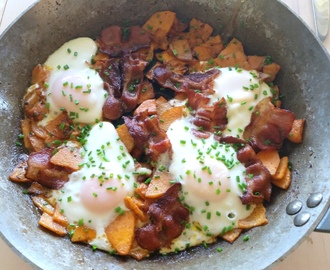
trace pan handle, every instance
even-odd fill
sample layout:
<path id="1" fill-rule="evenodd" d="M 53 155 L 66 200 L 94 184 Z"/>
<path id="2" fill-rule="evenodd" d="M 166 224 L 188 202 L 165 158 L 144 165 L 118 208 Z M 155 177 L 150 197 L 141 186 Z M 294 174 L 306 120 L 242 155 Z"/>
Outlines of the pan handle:
<path id="1" fill-rule="evenodd" d="M 319 223 L 315 229 L 316 232 L 321 232 L 330 233 L 330 206 L 328 210 L 325 214 L 322 219 Z"/>

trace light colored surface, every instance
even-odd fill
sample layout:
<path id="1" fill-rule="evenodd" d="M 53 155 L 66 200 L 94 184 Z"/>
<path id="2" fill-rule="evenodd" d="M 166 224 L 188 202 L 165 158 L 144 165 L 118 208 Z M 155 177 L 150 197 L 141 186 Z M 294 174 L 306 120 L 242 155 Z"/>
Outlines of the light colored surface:
<path id="1" fill-rule="evenodd" d="M 273 269 L 276 270 L 290 270 L 294 269 L 305 270 L 315 269 L 320 270 L 330 270 L 330 234 L 318 233 L 313 232 L 307 239 L 296 251 L 291 254 L 282 262 Z M 19 257 L 0 239 L 0 269 L 13 270 L 32 270 L 33 268 Z M 3 19 L 0 28 L 0 34 L 8 26 L 27 8 L 37 0 L 8 0 Z M 282 0 L 290 7 L 314 30 L 314 26 L 312 14 L 311 0 Z M 328 36 L 324 43 L 329 52 L 330 50 L 330 36 Z M 0 16 L 4 5 L 5 0 L 0 0 Z"/>

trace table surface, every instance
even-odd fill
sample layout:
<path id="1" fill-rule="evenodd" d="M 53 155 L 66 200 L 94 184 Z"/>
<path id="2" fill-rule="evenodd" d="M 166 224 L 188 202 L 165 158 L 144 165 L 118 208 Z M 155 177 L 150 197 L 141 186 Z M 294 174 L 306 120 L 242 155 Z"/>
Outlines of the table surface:
<path id="1" fill-rule="evenodd" d="M 320 233 L 313 232 L 305 241 L 302 245 L 301 245 L 282 262 L 273 269 L 276 270 L 287 270 L 292 269 L 307 270 L 311 269 L 324 270 L 330 270 L 330 234 Z M 4 15 L 0 26 L 0 34 L 18 17 L 31 5 L 37 1 L 35 0 L 7 0 L 7 4 L 4 10 L 6 0 L 0 0 L 0 16 L 4 11 Z M 31 270 L 34 268 L 24 261 L 8 247 L 2 239 L 0 239 L 0 260 L 1 258 L 0 268 L 8 270 Z M 311 0 L 281 0 L 285 3 L 301 17 L 311 29 L 314 29 L 314 25 L 312 11 Z M 330 52 L 330 36 L 328 36 L 326 40 L 323 42 L 328 51 Z"/>

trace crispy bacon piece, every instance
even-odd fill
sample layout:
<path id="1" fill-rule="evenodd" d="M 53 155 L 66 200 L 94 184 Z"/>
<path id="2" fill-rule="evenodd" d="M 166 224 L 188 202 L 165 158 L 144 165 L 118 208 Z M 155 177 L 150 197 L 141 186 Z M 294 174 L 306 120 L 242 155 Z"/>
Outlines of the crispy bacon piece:
<path id="1" fill-rule="evenodd" d="M 280 149 L 282 146 L 283 140 L 287 137 L 291 130 L 295 117 L 293 113 L 287 110 L 276 108 L 271 102 L 271 98 L 265 98 L 258 103 L 252 115 L 250 124 L 246 127 L 243 134 L 243 138 L 249 141 L 251 145 L 255 150 L 272 149 Z"/>
<path id="2" fill-rule="evenodd" d="M 263 200 L 269 201 L 270 199 L 272 186 L 271 185 L 271 176 L 269 172 L 265 166 L 261 162 L 253 149 L 250 145 L 247 145 L 241 149 L 237 153 L 237 157 L 240 162 L 246 167 L 246 175 L 245 179 L 247 184 L 246 191 L 242 196 L 241 200 L 243 204 L 256 203 L 263 202 Z"/>
<path id="3" fill-rule="evenodd" d="M 152 251 L 159 249 L 162 247 L 170 245 L 172 240 L 180 236 L 189 218 L 189 210 L 180 203 L 178 194 L 181 184 L 179 183 L 174 183 L 158 201 L 150 205 L 147 212 L 150 217 L 151 222 L 141 228 L 136 229 L 136 239 L 140 247 Z"/>
<path id="4" fill-rule="evenodd" d="M 132 54 L 128 53 L 123 56 L 121 61 L 122 73 L 122 79 L 123 87 L 121 99 L 124 104 L 125 112 L 129 112 L 133 110 L 137 107 L 139 99 L 139 95 L 141 94 L 142 88 L 143 77 L 143 73 L 148 63 L 147 61 L 143 60 L 142 55 L 138 53 L 134 53 Z"/>
<path id="5" fill-rule="evenodd" d="M 100 61 L 98 61 L 97 65 L 99 66 L 97 67 L 100 75 L 103 80 L 107 83 L 106 88 L 108 91 L 110 95 L 110 93 L 116 98 L 120 98 L 121 96 L 121 78 L 120 63 L 120 59 L 118 58 L 111 58 L 104 62 Z"/>
<path id="6" fill-rule="evenodd" d="M 53 165 L 50 161 L 54 148 L 45 148 L 38 152 L 34 152 L 30 154 L 27 162 L 28 168 L 27 166 L 26 178 L 30 179 L 39 183 L 45 187 L 53 189 L 60 189 L 68 180 L 68 172 L 62 167 Z"/>
<path id="7" fill-rule="evenodd" d="M 98 41 L 100 45 L 100 51 L 104 53 L 108 54 L 112 57 L 117 57 L 121 55 L 126 52 L 133 52 L 141 48 L 149 47 L 151 41 L 151 37 L 149 33 L 145 31 L 139 26 L 134 26 L 126 28 L 122 28 L 118 26 L 114 25 L 106 28 L 101 32 L 101 36 Z"/>
<path id="8" fill-rule="evenodd" d="M 193 73 L 186 75 L 177 74 L 170 70 L 170 69 L 167 65 L 163 64 L 164 65 L 158 65 L 153 71 L 153 77 L 162 87 L 169 88 L 177 92 L 185 92 L 187 88 L 189 89 L 202 91 L 201 92 L 210 94 L 214 92 L 213 87 L 213 82 L 215 77 L 220 74 L 220 70 L 214 69 L 209 70 L 204 73 L 199 72 Z"/>
<path id="9" fill-rule="evenodd" d="M 157 161 L 159 155 L 166 152 L 171 150 L 171 144 L 166 134 L 159 126 L 159 120 L 157 116 L 151 117 L 147 116 L 148 111 L 144 111 L 141 113 L 136 115 L 132 118 L 127 117 L 123 117 L 126 125 L 129 131 L 135 142 L 136 147 L 140 148 L 146 155 L 150 156 L 153 161 Z"/>

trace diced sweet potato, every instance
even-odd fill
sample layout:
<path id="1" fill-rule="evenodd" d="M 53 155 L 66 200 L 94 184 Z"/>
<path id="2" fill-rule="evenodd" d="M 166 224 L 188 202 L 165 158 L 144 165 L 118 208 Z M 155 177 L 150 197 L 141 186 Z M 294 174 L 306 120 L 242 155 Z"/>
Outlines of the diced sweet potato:
<path id="1" fill-rule="evenodd" d="M 163 96 L 160 96 L 156 101 L 156 105 L 157 113 L 159 116 L 166 111 L 172 108 L 172 107 L 168 102 Z"/>
<path id="2" fill-rule="evenodd" d="M 25 160 L 24 160 L 17 165 L 9 176 L 9 179 L 14 182 L 22 183 L 31 182 L 31 180 L 27 178 L 26 178 L 25 174 L 26 174 L 27 165 L 27 161 Z"/>
<path id="3" fill-rule="evenodd" d="M 209 40 L 202 44 L 198 46 L 195 46 L 193 49 L 196 54 L 196 57 L 201 61 L 208 61 L 213 58 L 217 57 L 223 48 L 223 44 L 220 35 L 216 35 L 216 36 L 210 38 Z"/>
<path id="4" fill-rule="evenodd" d="M 274 176 L 280 162 L 280 158 L 277 150 L 273 149 L 266 149 L 268 150 L 263 150 L 257 153 L 257 155 L 263 164 L 269 171 L 272 177 L 273 176 Z"/>
<path id="5" fill-rule="evenodd" d="M 46 130 L 54 136 L 60 139 L 68 139 L 72 131 L 71 127 L 72 123 L 72 121 L 69 116 L 67 112 L 62 112 L 62 113 L 48 123 L 45 127 Z"/>
<path id="6" fill-rule="evenodd" d="M 262 71 L 262 72 L 269 75 L 269 78 L 267 78 L 263 81 L 268 82 L 272 82 L 275 78 L 280 69 L 280 66 L 276 63 L 274 62 L 268 65 L 264 65 Z"/>
<path id="7" fill-rule="evenodd" d="M 30 152 L 33 151 L 33 148 L 31 143 L 29 139 L 29 135 L 31 131 L 31 125 L 29 120 L 25 119 L 20 121 L 22 133 L 24 137 L 24 145 L 26 149 Z"/>
<path id="8" fill-rule="evenodd" d="M 257 203 L 259 204 L 256 204 L 255 208 L 249 217 L 246 218 L 238 221 L 238 227 L 242 229 L 249 229 L 258 226 L 260 226 L 268 224 L 268 221 L 266 217 L 266 210 L 262 203 Z"/>
<path id="9" fill-rule="evenodd" d="M 136 217 L 142 221 L 147 221 L 148 217 L 147 216 L 139 207 L 131 197 L 128 196 L 124 198 L 125 206 L 129 209 L 134 213 Z"/>
<path id="10" fill-rule="evenodd" d="M 151 116 L 152 115 L 156 114 L 157 112 L 156 108 L 156 104 L 155 99 L 150 99 L 145 101 L 141 104 L 140 104 L 134 112 L 134 116 L 135 115 L 139 114 L 145 111 L 147 111 L 147 115 Z"/>
<path id="11" fill-rule="evenodd" d="M 224 240 L 230 243 L 232 243 L 239 237 L 243 230 L 239 228 L 236 228 L 232 230 L 227 232 L 221 236 Z"/>
<path id="12" fill-rule="evenodd" d="M 74 242 L 87 242 L 93 240 L 96 236 L 96 231 L 83 225 L 81 226 L 76 226 L 71 237 L 71 241 Z"/>
<path id="13" fill-rule="evenodd" d="M 287 166 L 286 172 L 285 170 L 285 174 L 283 178 L 278 180 L 272 179 L 272 184 L 278 187 L 283 189 L 287 189 L 290 185 L 291 181 L 291 172 Z"/>
<path id="14" fill-rule="evenodd" d="M 114 221 L 105 228 L 105 232 L 109 241 L 112 246 L 117 252 L 118 254 L 123 255 L 128 255 L 130 252 L 134 238 L 135 234 L 135 229 L 136 219 L 134 215 L 131 211 L 128 211 L 123 214 L 118 216 Z"/>
<path id="15" fill-rule="evenodd" d="M 303 139 L 303 134 L 305 122 L 305 119 L 295 119 L 293 123 L 293 125 L 291 130 L 287 138 L 292 142 L 297 143 L 301 143 Z"/>
<path id="16" fill-rule="evenodd" d="M 187 61 L 191 61 L 192 59 L 192 55 L 191 50 L 189 44 L 187 40 L 182 40 L 176 39 L 178 40 L 173 40 L 169 45 L 170 50 L 171 50 L 175 57 L 179 59 L 180 60 Z"/>
<path id="17" fill-rule="evenodd" d="M 233 38 L 221 52 L 220 55 L 224 57 L 224 56 L 229 55 L 236 54 L 234 53 L 240 52 L 244 53 L 244 49 L 242 43 L 238 40 L 235 38 Z"/>
<path id="18" fill-rule="evenodd" d="M 49 203 L 43 196 L 32 196 L 31 198 L 34 204 L 43 212 L 45 212 L 50 215 L 53 215 L 54 211 L 54 207 L 50 204 Z"/>
<path id="19" fill-rule="evenodd" d="M 66 227 L 70 224 L 69 223 L 65 215 L 64 216 L 58 204 L 56 202 L 54 209 L 53 220 L 57 223 L 65 227 Z"/>
<path id="20" fill-rule="evenodd" d="M 125 124 L 123 124 L 116 128 L 116 130 L 120 139 L 123 143 L 129 152 L 131 152 L 133 149 L 135 145 L 135 143 L 133 137 L 131 136 L 127 127 Z"/>
<path id="21" fill-rule="evenodd" d="M 47 132 L 42 126 L 38 126 L 36 122 L 35 121 L 31 121 L 31 129 L 34 134 L 38 137 L 42 139 L 46 139 L 47 136 L 49 136 Z"/>
<path id="22" fill-rule="evenodd" d="M 162 130 L 167 131 L 170 125 L 176 120 L 181 118 L 183 114 L 183 109 L 180 105 L 180 107 L 173 107 L 170 109 L 164 112 L 160 115 L 160 121 L 159 125 Z"/>
<path id="23" fill-rule="evenodd" d="M 38 224 L 49 230 L 60 236 L 65 236 L 67 233 L 67 231 L 65 227 L 55 222 L 54 223 L 53 217 L 45 212 L 44 212 L 41 217 Z"/>
<path id="24" fill-rule="evenodd" d="M 28 191 L 28 194 L 33 195 L 43 195 L 47 194 L 47 193 L 49 190 L 37 182 L 32 182 L 31 186 L 29 187 L 27 191 Z"/>
<path id="25" fill-rule="evenodd" d="M 247 56 L 247 60 L 251 68 L 252 69 L 257 71 L 261 71 L 264 65 L 264 64 L 266 57 L 264 56 L 258 56 L 255 55 L 251 56 Z"/>
<path id="26" fill-rule="evenodd" d="M 150 252 L 147 250 L 142 248 L 138 245 L 137 241 L 134 241 L 132 245 L 132 247 L 129 255 L 136 259 L 137 260 L 141 260 L 147 256 Z"/>
<path id="27" fill-rule="evenodd" d="M 50 162 L 54 164 L 55 165 L 65 167 L 70 169 L 76 172 L 79 168 L 79 164 L 81 164 L 82 160 L 82 158 L 78 148 L 68 147 L 61 147 L 57 152 L 57 153 L 52 156 L 50 160 Z"/>
<path id="28" fill-rule="evenodd" d="M 247 59 L 246 55 L 242 52 L 240 51 L 235 52 L 237 53 L 229 54 L 225 55 L 227 56 L 222 56 L 222 54 L 218 55 L 220 56 L 214 59 L 215 65 L 219 66 L 220 67 L 237 67 L 249 70 L 251 69 L 247 60 Z"/>
<path id="29" fill-rule="evenodd" d="M 289 161 L 287 156 L 285 156 L 281 158 L 275 174 L 274 174 L 272 178 L 275 180 L 279 180 L 283 178 L 284 177 L 286 172 L 288 168 L 288 165 Z"/>
<path id="30" fill-rule="evenodd" d="M 33 69 L 32 74 L 32 78 L 31 83 L 34 84 L 38 83 L 42 85 L 43 85 L 48 75 L 48 73 L 46 69 L 39 64 Z"/>
<path id="31" fill-rule="evenodd" d="M 198 38 L 205 42 L 209 39 L 213 31 L 213 27 L 208 24 L 204 23 L 201 21 L 195 18 L 194 18 L 190 21 L 189 26 L 189 32 L 194 34 L 196 38 Z"/>
<path id="32" fill-rule="evenodd" d="M 138 98 L 138 104 L 140 104 L 147 100 L 152 99 L 154 98 L 155 94 L 153 86 L 150 82 L 146 80 L 141 83 L 141 91 Z"/>
<path id="33" fill-rule="evenodd" d="M 161 172 L 154 175 L 146 191 L 146 198 L 150 198 L 152 199 L 161 197 L 170 187 L 171 185 L 170 181 L 174 179 L 173 178 L 170 173 L 165 172 Z"/>

